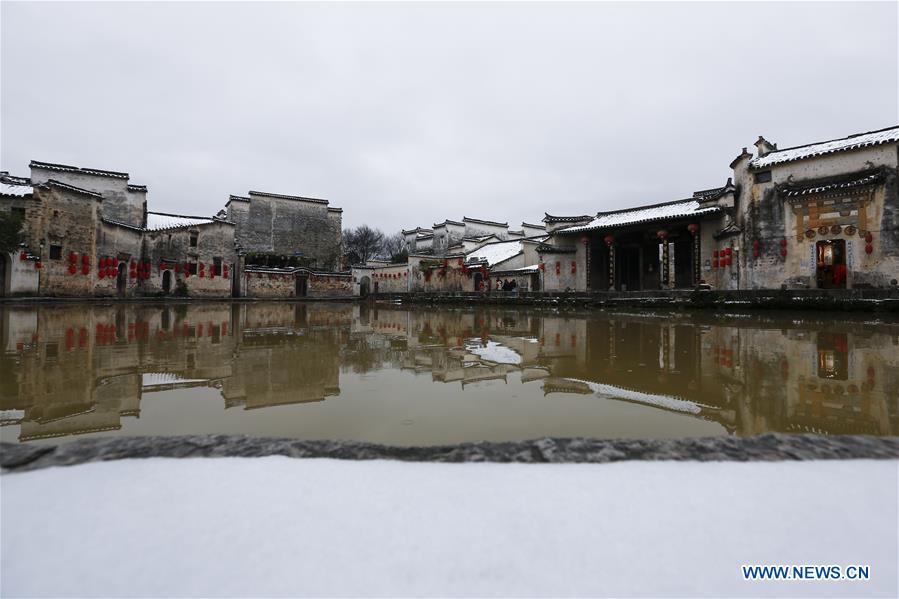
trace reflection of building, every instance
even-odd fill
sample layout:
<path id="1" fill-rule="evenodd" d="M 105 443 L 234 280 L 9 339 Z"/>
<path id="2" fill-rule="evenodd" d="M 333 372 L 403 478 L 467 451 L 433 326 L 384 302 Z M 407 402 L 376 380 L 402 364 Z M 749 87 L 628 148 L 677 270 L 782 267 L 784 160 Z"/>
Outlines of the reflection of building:
<path id="1" fill-rule="evenodd" d="M 342 304 L 243 303 L 231 304 L 9 307 L 0 311 L 0 422 L 6 427 L 19 426 L 19 439 L 26 440 L 123 429 L 125 419 L 141 417 L 141 401 L 149 394 L 207 387 L 222 396 L 225 407 L 240 406 L 249 409 L 322 401 L 340 393 L 340 372 L 361 374 L 384 369 L 404 369 L 427 376 L 428 384 L 458 384 L 461 389 L 494 385 L 536 385 L 546 394 L 570 393 L 591 401 L 622 401 L 718 422 L 727 430 L 743 435 L 774 431 L 892 434 L 899 432 L 899 354 L 895 351 L 896 325 L 880 324 L 875 330 L 852 321 L 829 325 L 825 332 L 785 319 L 763 316 L 722 326 L 713 317 L 664 315 L 554 314 L 497 308 L 440 311 Z"/>

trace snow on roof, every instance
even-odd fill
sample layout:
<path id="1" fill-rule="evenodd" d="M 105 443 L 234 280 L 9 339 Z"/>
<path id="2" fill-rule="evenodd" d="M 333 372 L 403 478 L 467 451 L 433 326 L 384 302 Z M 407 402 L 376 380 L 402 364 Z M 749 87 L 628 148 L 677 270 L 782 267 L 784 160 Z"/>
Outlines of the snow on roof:
<path id="1" fill-rule="evenodd" d="M 42 161 L 32 160 L 29 165 L 30 168 L 35 168 L 65 172 L 76 172 L 91 175 L 101 176 L 124 179 L 129 179 L 128 173 L 89 168 L 86 168 L 63 164 L 40 162 Z"/>
<path id="2" fill-rule="evenodd" d="M 520 364 L 522 361 L 522 356 L 512 349 L 494 341 L 487 341 L 485 347 L 478 342 L 466 343 L 466 350 L 471 353 L 485 360 L 499 364 Z"/>
<path id="3" fill-rule="evenodd" d="M 29 194 L 33 193 L 33 189 L 29 178 L 13 176 L 4 171 L 0 173 L 0 195 L 6 195 L 22 197 Z"/>
<path id="4" fill-rule="evenodd" d="M 750 163 L 751 168 L 757 169 L 792 161 L 810 158 L 817 156 L 889 143 L 899 142 L 899 125 L 894 127 L 866 133 L 852 135 L 844 138 L 778 150 L 773 151 L 764 156 L 753 159 Z"/>
<path id="5" fill-rule="evenodd" d="M 498 264 L 515 256 L 522 252 L 522 242 L 519 240 L 512 240 L 493 243 L 489 243 L 466 254 L 466 261 L 485 261 L 490 265 Z"/>
<path id="6" fill-rule="evenodd" d="M 697 199 L 688 199 L 645 207 L 600 213 L 590 222 L 584 225 L 569 227 L 555 231 L 559 233 L 568 233 L 623 226 L 640 223 L 710 214 L 721 211 L 719 206 L 701 207 Z"/>
<path id="7" fill-rule="evenodd" d="M 150 231 L 195 226 L 213 223 L 214 219 L 206 217 L 186 216 L 154 212 L 148 212 L 146 229 Z"/>

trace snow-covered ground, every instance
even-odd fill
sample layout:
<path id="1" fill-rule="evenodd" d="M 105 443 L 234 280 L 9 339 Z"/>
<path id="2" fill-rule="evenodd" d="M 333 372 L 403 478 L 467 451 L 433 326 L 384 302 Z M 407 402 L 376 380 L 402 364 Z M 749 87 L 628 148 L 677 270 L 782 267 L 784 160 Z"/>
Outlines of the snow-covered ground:
<path id="1" fill-rule="evenodd" d="M 280 596 L 287 595 L 688 596 L 897 596 L 897 503 L 899 462 L 870 460 L 756 463 L 622 462 L 611 464 L 454 464 L 267 458 L 126 460 L 2 475 L 2 596 Z M 745 582 L 741 576 L 741 564 L 870 564 L 871 580 L 864 582 Z"/>

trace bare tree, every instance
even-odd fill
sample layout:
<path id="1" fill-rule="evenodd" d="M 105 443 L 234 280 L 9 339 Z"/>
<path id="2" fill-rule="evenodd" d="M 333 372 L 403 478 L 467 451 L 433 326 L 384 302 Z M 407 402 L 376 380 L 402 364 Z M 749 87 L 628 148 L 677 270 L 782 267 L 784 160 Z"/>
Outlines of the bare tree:
<path id="1" fill-rule="evenodd" d="M 353 229 L 344 230 L 343 236 L 344 248 L 350 263 L 365 263 L 370 259 L 377 256 L 381 250 L 384 238 L 384 234 L 380 230 L 374 229 L 366 225 L 362 225 Z"/>
<path id="2" fill-rule="evenodd" d="M 397 232 L 393 234 L 385 236 L 382 245 L 381 252 L 384 257 L 390 259 L 393 263 L 404 262 L 408 255 L 405 249 L 405 239 L 401 232 Z"/>

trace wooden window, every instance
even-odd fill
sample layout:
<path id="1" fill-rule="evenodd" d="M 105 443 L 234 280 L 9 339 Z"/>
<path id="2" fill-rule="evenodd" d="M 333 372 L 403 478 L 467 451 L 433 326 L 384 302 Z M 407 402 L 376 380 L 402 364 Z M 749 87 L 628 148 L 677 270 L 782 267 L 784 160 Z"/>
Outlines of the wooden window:
<path id="1" fill-rule="evenodd" d="M 197 247 L 198 241 L 198 232 L 190 232 L 190 239 L 189 243 L 190 247 L 195 248 Z"/>
<path id="2" fill-rule="evenodd" d="M 50 245 L 50 259 L 57 260 L 62 259 L 62 247 L 59 245 Z"/>
<path id="3" fill-rule="evenodd" d="M 762 171 L 755 173 L 755 183 L 766 183 L 772 181 L 772 175 L 770 170 L 766 171 Z"/>

